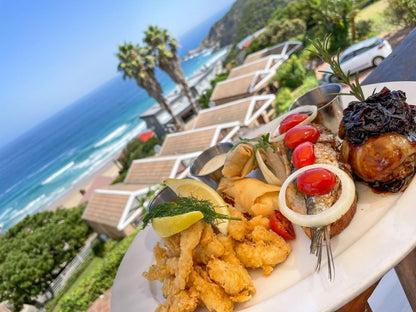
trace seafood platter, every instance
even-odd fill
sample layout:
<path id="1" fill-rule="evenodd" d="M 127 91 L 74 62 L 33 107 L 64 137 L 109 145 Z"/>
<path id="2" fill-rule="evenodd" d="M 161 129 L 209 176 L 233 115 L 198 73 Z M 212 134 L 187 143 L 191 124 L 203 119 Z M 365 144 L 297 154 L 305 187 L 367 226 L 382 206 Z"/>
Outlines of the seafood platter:
<path id="1" fill-rule="evenodd" d="M 247 132 L 212 161 L 207 168 L 199 168 L 195 175 L 200 179 L 168 179 L 163 190 L 168 196 L 157 194 L 144 219 L 144 228 L 136 237 L 121 264 L 112 291 L 112 311 L 246 311 L 333 311 L 343 306 L 381 278 L 416 246 L 416 211 L 414 207 L 416 184 L 414 177 L 416 163 L 416 82 L 391 82 L 361 87 L 367 99 L 360 101 L 349 95 L 339 96 L 343 110 L 336 130 L 327 128 L 319 117 L 320 106 L 314 105 L 299 106 L 267 124 Z M 215 170 L 217 184 L 209 186 L 203 182 L 206 175 Z"/>

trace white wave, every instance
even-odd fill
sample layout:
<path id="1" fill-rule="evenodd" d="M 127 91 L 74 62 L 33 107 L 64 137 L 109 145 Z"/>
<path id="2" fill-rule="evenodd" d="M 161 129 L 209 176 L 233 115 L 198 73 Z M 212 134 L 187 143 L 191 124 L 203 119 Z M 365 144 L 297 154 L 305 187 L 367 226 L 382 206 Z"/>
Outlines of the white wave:
<path id="1" fill-rule="evenodd" d="M 23 209 L 15 211 L 15 212 L 11 214 L 11 219 L 14 219 L 24 214 L 26 214 L 25 215 L 33 210 L 37 210 L 32 208 L 38 208 L 45 198 L 46 200 L 46 196 L 47 195 L 43 194 L 42 195 L 38 197 L 25 206 Z"/>
<path id="2" fill-rule="evenodd" d="M 113 157 L 122 151 L 128 142 L 139 135 L 146 128 L 146 124 L 144 122 L 140 122 L 136 127 L 129 131 L 119 139 L 112 144 L 103 148 L 96 152 L 92 154 L 85 160 L 75 166 L 74 168 L 88 168 L 81 173 L 71 184 L 72 185 L 76 184 L 86 177 L 92 174 L 108 162 Z"/>
<path id="3" fill-rule="evenodd" d="M 125 124 L 119 127 L 111 133 L 94 145 L 94 147 L 98 147 L 122 135 L 125 130 L 127 127 L 127 125 Z"/>
<path id="4" fill-rule="evenodd" d="M 5 208 L 7 209 L 3 211 L 1 215 L 0 213 L 0 220 L 4 218 L 8 213 L 12 211 L 13 207 L 7 207 L 9 208 Z"/>
<path id="5" fill-rule="evenodd" d="M 54 173 L 42 182 L 41 184 L 44 185 L 49 183 L 55 179 L 63 173 L 74 165 L 74 161 L 72 161 Z"/>

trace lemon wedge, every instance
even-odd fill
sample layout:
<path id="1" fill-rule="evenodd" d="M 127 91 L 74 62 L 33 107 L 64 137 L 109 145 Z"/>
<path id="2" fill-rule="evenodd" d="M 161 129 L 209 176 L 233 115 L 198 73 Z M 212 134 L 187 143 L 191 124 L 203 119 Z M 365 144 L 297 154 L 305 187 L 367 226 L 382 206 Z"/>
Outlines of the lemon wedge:
<path id="1" fill-rule="evenodd" d="M 184 197 L 188 197 L 192 196 L 198 199 L 206 200 L 210 201 L 215 208 L 216 212 L 225 215 L 229 215 L 229 213 L 227 205 L 219 194 L 212 188 L 206 184 L 200 181 L 192 179 L 175 179 L 169 178 L 163 182 L 169 187 L 179 196 Z M 229 234 L 228 233 L 228 224 L 229 220 L 225 219 L 217 219 L 217 227 L 219 231 L 225 235 Z"/>
<path id="2" fill-rule="evenodd" d="M 161 237 L 168 237 L 177 233 L 181 232 L 200 220 L 204 217 L 201 211 L 194 211 L 179 215 L 164 217 L 158 217 L 152 219 L 152 226 L 155 232 Z"/>

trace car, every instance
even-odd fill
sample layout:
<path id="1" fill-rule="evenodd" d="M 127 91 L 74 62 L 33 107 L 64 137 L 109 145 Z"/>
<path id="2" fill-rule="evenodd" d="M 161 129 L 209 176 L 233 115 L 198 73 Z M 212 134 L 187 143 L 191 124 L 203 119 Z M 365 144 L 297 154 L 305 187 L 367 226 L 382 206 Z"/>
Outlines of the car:
<path id="1" fill-rule="evenodd" d="M 346 74 L 348 71 L 352 74 L 367 68 L 380 65 L 379 64 L 393 51 L 388 41 L 373 36 L 372 38 L 359 42 L 347 48 L 340 57 L 340 62 L 341 68 Z M 325 71 L 329 72 L 323 74 L 323 81 L 328 82 L 337 82 L 338 78 L 333 73 L 332 69 L 329 66 Z"/>

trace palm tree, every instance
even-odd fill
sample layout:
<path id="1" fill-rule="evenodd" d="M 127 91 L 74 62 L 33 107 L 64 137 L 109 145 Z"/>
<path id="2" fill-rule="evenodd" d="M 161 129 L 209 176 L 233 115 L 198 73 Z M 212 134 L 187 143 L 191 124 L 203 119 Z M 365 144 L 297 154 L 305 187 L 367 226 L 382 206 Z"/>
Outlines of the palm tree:
<path id="1" fill-rule="evenodd" d="M 155 99 L 171 116 L 175 125 L 179 130 L 183 129 L 183 123 L 173 112 L 169 104 L 163 95 L 163 91 L 155 75 L 154 69 L 156 64 L 156 58 L 149 53 L 148 49 L 131 43 L 124 43 L 123 45 L 119 45 L 119 51 L 116 55 L 119 60 L 118 71 L 123 72 L 123 79 L 129 78 L 130 79 L 135 79 L 138 85 L 146 90 L 149 96 Z"/>
<path id="2" fill-rule="evenodd" d="M 157 57 L 160 69 L 166 72 L 170 76 L 173 81 L 179 85 L 182 91 L 188 99 L 194 111 L 198 112 L 199 108 L 195 103 L 180 64 L 180 60 L 176 53 L 177 51 L 178 43 L 175 38 L 170 35 L 166 29 L 159 28 L 158 26 L 149 26 L 145 33 L 143 40 L 149 47 L 153 55 Z"/>

